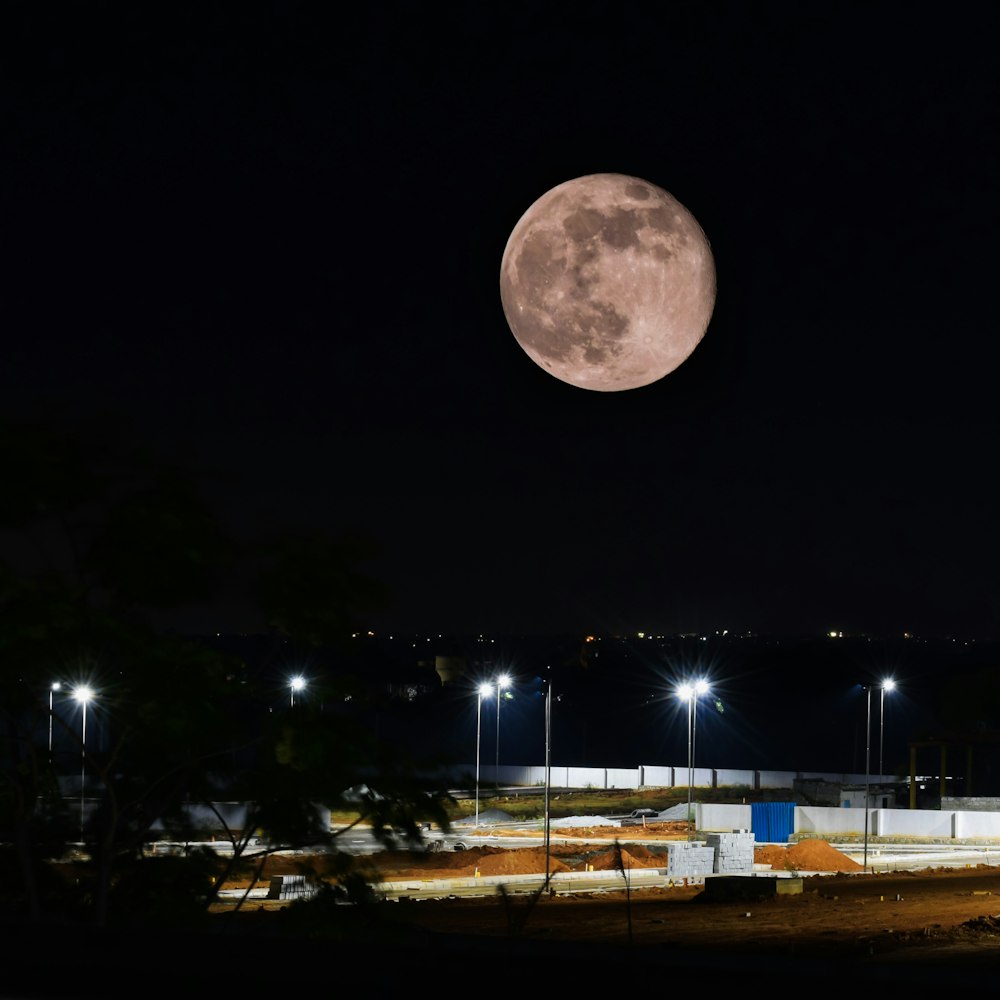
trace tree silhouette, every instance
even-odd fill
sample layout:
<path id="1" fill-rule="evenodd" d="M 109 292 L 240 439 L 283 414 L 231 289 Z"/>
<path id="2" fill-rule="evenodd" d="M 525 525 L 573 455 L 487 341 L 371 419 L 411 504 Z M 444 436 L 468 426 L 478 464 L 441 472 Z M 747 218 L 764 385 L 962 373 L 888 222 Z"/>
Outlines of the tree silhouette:
<path id="1" fill-rule="evenodd" d="M 13 846 L 0 851 L 1 892 L 33 921 L 58 912 L 102 926 L 121 921 L 186 919 L 207 908 L 223 878 L 209 882 L 206 872 L 220 869 L 215 852 L 195 847 L 168 864 L 150 856 L 148 845 L 162 834 L 187 843 L 205 837 L 205 815 L 212 812 L 232 849 L 230 865 L 258 865 L 274 850 L 317 845 L 336 852 L 339 830 L 330 829 L 329 810 L 356 808 L 383 841 L 418 840 L 427 819 L 447 827 L 443 793 L 377 738 L 364 724 L 359 687 L 338 668 L 339 644 L 381 588 L 357 568 L 364 551 L 353 542 L 291 536 L 254 547 L 230 538 L 188 475 L 138 454 L 101 454 L 89 443 L 42 426 L 0 426 L 0 467 L 13 488 L 0 499 L 0 658 L 0 838 Z M 177 636 L 155 628 L 153 611 L 210 599 L 235 565 L 253 574 L 250 587 L 278 639 L 316 654 L 309 696 L 293 706 L 268 675 L 268 663 L 253 663 L 200 637 Z M 78 716 L 66 708 L 66 689 L 85 681 L 98 695 L 85 711 L 93 735 L 85 740 Z M 53 884 L 52 860 L 75 859 L 79 880 Z M 220 802 L 241 804 L 239 825 L 224 817 Z M 51 711 L 54 681 L 61 682 L 59 709 Z"/>

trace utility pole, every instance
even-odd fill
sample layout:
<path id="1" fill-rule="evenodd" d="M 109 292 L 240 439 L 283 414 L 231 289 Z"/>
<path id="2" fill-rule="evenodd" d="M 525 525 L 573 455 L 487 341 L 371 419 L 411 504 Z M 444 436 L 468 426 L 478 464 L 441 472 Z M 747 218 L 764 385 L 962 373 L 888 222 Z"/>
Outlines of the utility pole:
<path id="1" fill-rule="evenodd" d="M 544 806 L 544 837 L 546 861 L 545 874 L 545 885 L 548 890 L 550 877 L 550 818 L 549 803 L 551 772 L 551 699 L 552 693 L 550 680 L 546 691 L 545 714 L 545 783 Z"/>

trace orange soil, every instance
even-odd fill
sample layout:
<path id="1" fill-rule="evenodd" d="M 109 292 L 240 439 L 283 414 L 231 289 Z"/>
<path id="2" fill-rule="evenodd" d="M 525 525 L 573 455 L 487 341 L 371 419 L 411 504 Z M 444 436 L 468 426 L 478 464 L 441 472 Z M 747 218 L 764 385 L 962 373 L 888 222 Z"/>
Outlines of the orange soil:
<path id="1" fill-rule="evenodd" d="M 946 868 L 878 874 L 862 873 L 861 866 L 826 842 L 817 839 L 786 846 L 762 845 L 755 848 L 755 862 L 777 870 L 832 873 L 802 876 L 802 892 L 751 901 L 705 901 L 703 886 L 696 884 L 600 893 L 512 896 L 500 893 L 491 896 L 378 904 L 386 919 L 438 933 L 493 937 L 510 935 L 515 910 L 525 935 L 544 934 L 549 940 L 621 942 L 627 932 L 629 944 L 709 949 L 723 941 L 728 949 L 801 955 L 892 955 L 906 961 L 967 950 L 1000 961 L 1000 868 L 983 865 L 964 869 Z M 451 852 L 384 852 L 356 859 L 373 881 L 473 877 L 477 868 L 481 876 L 545 873 L 545 847 L 509 849 L 486 846 Z M 550 843 L 549 871 L 628 868 L 663 867 L 663 857 L 653 847 L 619 840 L 621 863 L 608 837 L 576 844 Z M 307 863 L 320 875 L 326 864 L 324 857 L 280 856 L 268 860 L 263 876 L 300 872 Z M 280 901 L 255 901 L 246 908 L 268 910 L 289 905 Z"/>

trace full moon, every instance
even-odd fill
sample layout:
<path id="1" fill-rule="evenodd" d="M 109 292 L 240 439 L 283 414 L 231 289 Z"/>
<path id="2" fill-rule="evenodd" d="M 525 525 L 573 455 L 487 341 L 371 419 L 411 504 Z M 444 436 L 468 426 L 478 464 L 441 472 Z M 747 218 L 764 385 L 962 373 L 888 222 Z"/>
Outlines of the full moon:
<path id="1" fill-rule="evenodd" d="M 505 317 L 517 341 L 532 360 L 551 375 L 574 386 L 595 391 L 620 391 L 648 385 L 673 371 L 690 356 L 706 332 L 716 300 L 716 272 L 710 245 L 695 217 L 670 193 L 647 181 L 627 175 L 604 173 L 580 177 L 552 188 L 530 206 L 510 233 L 501 262 L 500 293 Z"/>

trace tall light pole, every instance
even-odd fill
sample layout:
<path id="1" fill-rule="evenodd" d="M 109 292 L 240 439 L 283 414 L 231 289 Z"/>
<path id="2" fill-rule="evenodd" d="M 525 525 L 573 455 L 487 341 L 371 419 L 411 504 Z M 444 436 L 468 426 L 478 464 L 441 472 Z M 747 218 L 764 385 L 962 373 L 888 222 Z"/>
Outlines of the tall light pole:
<path id="1" fill-rule="evenodd" d="M 50 685 L 48 701 L 49 702 L 48 733 L 48 756 L 49 764 L 52 765 L 53 738 L 54 691 L 55 692 L 61 689 L 61 683 L 57 681 Z"/>
<path id="2" fill-rule="evenodd" d="M 544 819 L 544 834 L 546 857 L 546 889 L 549 885 L 550 875 L 550 817 L 549 802 L 551 775 L 551 691 L 551 677 L 547 685 L 545 707 L 545 774 Z"/>
<path id="3" fill-rule="evenodd" d="M 79 685 L 72 691 L 72 697 L 81 705 L 82 713 L 81 769 L 80 814 L 80 823 L 81 843 L 84 837 L 85 813 L 85 784 L 86 762 L 86 732 L 87 704 L 95 697 L 95 692 L 87 685 Z"/>
<path id="4" fill-rule="evenodd" d="M 496 728 L 496 750 L 495 773 L 496 794 L 499 795 L 499 742 L 500 720 L 500 706 L 502 698 L 501 692 L 510 686 L 511 681 L 509 675 L 505 674 L 501 674 L 497 679 L 496 684 L 497 705 Z"/>
<path id="5" fill-rule="evenodd" d="M 480 772 L 481 721 L 482 702 L 485 697 L 489 697 L 492 692 L 492 685 L 488 683 L 481 683 L 478 689 L 477 706 L 477 730 L 476 753 L 476 792 L 475 797 L 476 801 L 475 824 L 478 831 L 479 825 Z"/>
<path id="6" fill-rule="evenodd" d="M 294 707 L 295 699 L 295 693 L 304 689 L 306 685 L 306 679 L 300 675 L 296 675 L 289 681 L 290 693 L 290 707 Z"/>
<path id="7" fill-rule="evenodd" d="M 678 690 L 678 696 L 687 702 L 687 770 L 688 804 L 687 813 L 688 839 L 691 839 L 691 818 L 692 796 L 693 764 L 692 723 L 693 689 L 689 684 L 683 684 Z"/>
<path id="8" fill-rule="evenodd" d="M 694 702 L 692 714 L 692 778 L 696 749 L 697 706 L 699 697 L 709 691 L 709 684 L 703 679 L 698 679 L 694 685 Z"/>
<path id="9" fill-rule="evenodd" d="M 865 687 L 866 693 L 866 752 L 865 777 L 864 825 L 863 871 L 867 872 L 867 856 L 869 821 L 870 758 L 870 728 L 871 706 L 871 685 Z"/>
<path id="10" fill-rule="evenodd" d="M 882 782 L 884 773 L 883 752 L 884 710 L 884 698 L 887 691 L 891 693 L 895 687 L 894 679 L 887 678 L 882 681 L 880 689 L 880 718 L 879 741 L 879 781 Z"/>
<path id="11" fill-rule="evenodd" d="M 694 771 L 697 699 L 709 690 L 709 686 L 706 680 L 699 679 L 692 683 L 683 683 L 678 687 L 676 692 L 678 697 L 687 703 L 688 727 L 688 818 L 689 828 L 688 839 L 692 839 L 692 794 Z"/>

